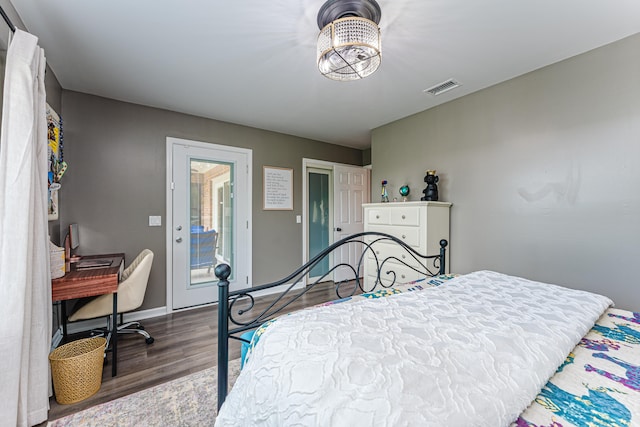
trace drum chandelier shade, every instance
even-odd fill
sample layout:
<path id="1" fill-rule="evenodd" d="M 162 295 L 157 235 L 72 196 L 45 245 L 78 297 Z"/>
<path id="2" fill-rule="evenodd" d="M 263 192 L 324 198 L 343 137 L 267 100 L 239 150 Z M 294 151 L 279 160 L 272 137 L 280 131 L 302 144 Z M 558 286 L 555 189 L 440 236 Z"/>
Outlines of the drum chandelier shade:
<path id="1" fill-rule="evenodd" d="M 381 15 L 380 7 L 375 0 L 328 0 L 320 9 L 317 20 L 320 31 L 317 46 L 317 61 L 319 70 L 321 74 L 333 80 L 344 81 L 358 80 L 368 76 L 377 70 L 381 62 L 381 44 L 380 31 L 378 25 Z"/>

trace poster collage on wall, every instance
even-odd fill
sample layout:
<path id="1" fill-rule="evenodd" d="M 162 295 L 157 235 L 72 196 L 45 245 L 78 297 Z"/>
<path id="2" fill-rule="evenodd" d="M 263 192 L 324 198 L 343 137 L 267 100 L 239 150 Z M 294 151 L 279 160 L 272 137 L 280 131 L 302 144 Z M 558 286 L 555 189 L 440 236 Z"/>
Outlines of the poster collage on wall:
<path id="1" fill-rule="evenodd" d="M 63 158 L 63 142 L 62 121 L 59 115 L 47 104 L 46 108 L 48 155 L 48 220 L 57 220 L 59 216 L 58 192 L 61 187 L 60 181 L 67 168 L 67 165 Z"/>

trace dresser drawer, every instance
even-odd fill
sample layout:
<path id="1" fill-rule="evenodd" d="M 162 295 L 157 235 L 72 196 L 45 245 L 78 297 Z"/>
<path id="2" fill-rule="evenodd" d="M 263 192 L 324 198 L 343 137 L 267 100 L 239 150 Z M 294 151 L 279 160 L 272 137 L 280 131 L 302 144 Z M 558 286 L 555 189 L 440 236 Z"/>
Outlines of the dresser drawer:
<path id="1" fill-rule="evenodd" d="M 420 226 L 420 208 L 416 207 L 395 207 L 391 209 L 391 214 L 390 223 L 393 225 Z"/>
<path id="2" fill-rule="evenodd" d="M 378 262 L 382 262 L 384 260 L 392 257 L 397 259 L 401 263 L 405 263 L 416 267 L 420 267 L 420 265 L 425 263 L 425 260 L 417 256 L 408 250 L 394 243 L 376 242 L 371 246 L 371 250 L 367 251 L 367 259 L 373 261 L 375 265 L 375 259 L 377 258 Z"/>
<path id="3" fill-rule="evenodd" d="M 408 226 L 382 226 L 370 225 L 366 231 L 374 231 L 389 234 L 397 238 L 413 248 L 421 254 L 425 254 L 426 246 L 423 242 L 427 236 L 423 236 L 419 228 Z"/>
<path id="4" fill-rule="evenodd" d="M 390 213 L 388 209 L 367 209 L 367 222 L 370 224 L 390 224 Z"/>
<path id="5" fill-rule="evenodd" d="M 391 261 L 389 261 L 383 264 L 380 274 L 381 282 L 385 285 L 389 285 L 392 283 L 396 285 L 404 284 L 425 278 L 426 274 L 414 270 L 410 267 Z M 368 278 L 367 282 L 372 284 L 376 281 L 377 269 L 375 261 L 367 260 L 366 270 Z M 387 274 L 387 272 L 391 272 L 395 273 L 395 283 L 393 283 L 394 274 Z"/>

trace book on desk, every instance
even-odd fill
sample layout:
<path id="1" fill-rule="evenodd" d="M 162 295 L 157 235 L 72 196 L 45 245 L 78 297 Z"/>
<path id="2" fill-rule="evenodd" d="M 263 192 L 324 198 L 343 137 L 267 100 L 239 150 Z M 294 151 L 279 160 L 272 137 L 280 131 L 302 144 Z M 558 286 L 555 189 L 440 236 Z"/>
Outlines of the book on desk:
<path id="1" fill-rule="evenodd" d="M 88 259 L 86 260 L 81 260 L 77 262 L 75 266 L 77 271 L 78 270 L 105 267 L 111 266 L 113 259 Z"/>

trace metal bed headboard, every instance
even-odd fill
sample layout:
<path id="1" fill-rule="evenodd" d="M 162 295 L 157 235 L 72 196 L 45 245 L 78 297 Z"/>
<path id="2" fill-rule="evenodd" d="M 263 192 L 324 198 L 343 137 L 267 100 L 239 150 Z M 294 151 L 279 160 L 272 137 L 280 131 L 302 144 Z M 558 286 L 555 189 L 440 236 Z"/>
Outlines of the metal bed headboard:
<path id="1" fill-rule="evenodd" d="M 401 240 L 389 234 L 377 232 L 363 232 L 346 237 L 333 243 L 295 271 L 280 280 L 262 285 L 234 291 L 229 290 L 229 278 L 231 274 L 231 267 L 225 263 L 215 267 L 215 274 L 218 280 L 218 410 L 226 398 L 228 387 L 228 370 L 229 338 L 248 342 L 239 336 L 243 332 L 257 328 L 265 322 L 274 318 L 319 283 L 329 281 L 336 270 L 345 269 L 349 275 L 349 279 L 335 283 L 336 296 L 341 299 L 359 293 L 371 292 L 379 288 L 388 288 L 397 284 L 397 276 L 390 262 L 402 265 L 428 277 L 446 273 L 445 255 L 448 242 L 440 239 L 440 250 L 438 255 L 422 255 Z M 310 272 L 315 267 L 339 248 L 343 248 L 348 245 L 356 245 L 361 247 L 362 251 L 356 266 L 344 263 L 336 264 L 320 277 L 301 289 L 297 286 Z M 280 286 L 285 288 L 266 308 L 253 314 L 255 302 L 254 293 Z M 375 280 L 367 289 L 359 275 L 367 258 L 375 264 Z M 399 245 L 397 254 L 382 259 L 373 248 L 381 243 Z M 246 306 L 241 308 L 235 307 L 242 301 Z M 230 323 L 236 326 L 229 330 Z"/>

